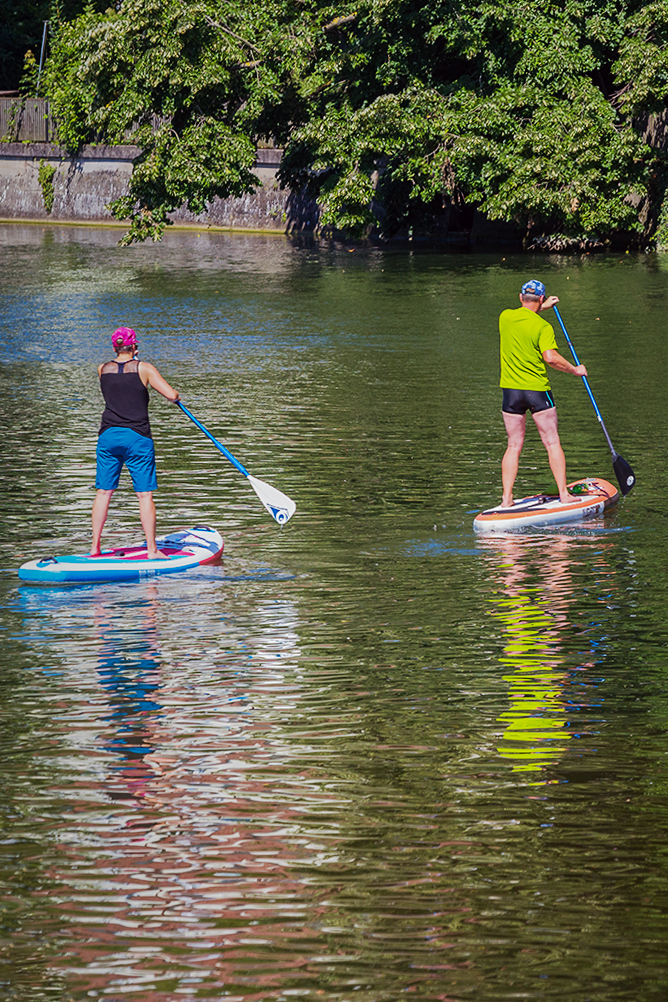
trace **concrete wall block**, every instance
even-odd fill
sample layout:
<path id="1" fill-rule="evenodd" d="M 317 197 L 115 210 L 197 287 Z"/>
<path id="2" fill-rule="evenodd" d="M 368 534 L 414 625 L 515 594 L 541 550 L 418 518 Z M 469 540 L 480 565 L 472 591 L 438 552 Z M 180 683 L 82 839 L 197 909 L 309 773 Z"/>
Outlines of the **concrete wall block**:
<path id="1" fill-rule="evenodd" d="M 27 160 L 14 164 L 14 170 L 8 169 L 6 164 L 1 165 L 4 169 L 0 170 L 0 216 L 7 218 L 41 218 L 46 216 L 42 191 L 38 178 L 39 168 L 39 161 Z"/>
<path id="2" fill-rule="evenodd" d="M 50 216 L 46 211 L 42 189 L 39 180 L 40 159 L 32 159 L 4 156 L 0 148 L 0 218 L 8 219 L 21 218 L 94 221 L 109 221 L 113 218 L 106 206 L 109 202 L 125 193 L 131 170 L 131 164 L 101 161 L 92 163 L 69 159 L 59 160 L 53 157 L 45 158 L 58 167 L 53 178 L 54 202 Z M 94 169 L 98 163 L 102 169 Z"/>
<path id="3" fill-rule="evenodd" d="M 92 161 L 70 160 L 61 164 L 54 180 L 55 199 L 52 217 L 70 220 L 95 221 L 111 221 L 113 217 L 107 206 L 110 202 L 126 193 L 128 181 L 131 173 L 131 163 L 126 164 L 113 161 Z"/>
<path id="4" fill-rule="evenodd" d="M 253 194 L 247 194 L 238 198 L 219 199 L 215 198 L 205 213 L 195 215 L 187 209 L 181 209 L 171 214 L 171 218 L 175 223 L 245 229 L 275 229 L 281 231 L 285 229 L 289 191 L 273 191 L 264 187 Z"/>
<path id="5" fill-rule="evenodd" d="M 132 171 L 132 161 L 140 152 L 137 147 L 129 145 L 116 147 L 86 146 L 78 157 L 72 158 L 60 147 L 46 143 L 0 143 L 0 219 L 43 219 L 94 222 L 110 222 L 113 218 L 107 207 L 110 202 L 126 194 Z M 195 215 L 185 207 L 171 214 L 172 222 L 182 225 L 259 230 L 313 229 L 317 223 L 317 205 L 279 187 L 276 174 L 282 150 L 258 150 L 257 174 L 263 185 L 257 192 L 237 198 L 214 199 L 205 213 Z M 53 180 L 54 200 L 52 212 L 47 215 L 38 175 L 42 158 L 57 166 Z"/>

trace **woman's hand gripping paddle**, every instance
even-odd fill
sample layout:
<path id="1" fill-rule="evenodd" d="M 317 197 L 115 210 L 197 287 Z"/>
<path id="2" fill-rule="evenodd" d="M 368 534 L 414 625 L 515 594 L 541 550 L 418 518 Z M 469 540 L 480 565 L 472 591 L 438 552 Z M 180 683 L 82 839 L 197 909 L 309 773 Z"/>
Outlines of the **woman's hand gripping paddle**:
<path id="1" fill-rule="evenodd" d="M 177 404 L 186 415 L 213 443 L 216 447 L 248 480 L 253 489 L 264 506 L 278 524 L 282 526 L 292 517 L 296 510 L 296 503 L 286 495 L 270 485 L 252 476 L 239 461 L 235 458 L 181 402 L 177 400 Z"/>
<path id="2" fill-rule="evenodd" d="M 582 379 L 612 454 L 613 462 L 613 469 L 617 478 L 623 496 L 629 493 L 635 484 L 636 480 L 634 472 L 626 460 L 621 457 L 615 450 L 608 433 L 586 376 L 581 376 Z M 554 305 L 553 309 L 566 340 L 576 365 L 580 364 L 575 350 L 557 307 Z"/>

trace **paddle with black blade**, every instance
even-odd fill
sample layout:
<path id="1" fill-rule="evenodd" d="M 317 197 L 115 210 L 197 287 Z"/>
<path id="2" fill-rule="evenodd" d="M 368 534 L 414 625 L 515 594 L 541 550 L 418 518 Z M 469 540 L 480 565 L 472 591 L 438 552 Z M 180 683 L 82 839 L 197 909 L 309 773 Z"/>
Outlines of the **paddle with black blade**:
<path id="1" fill-rule="evenodd" d="M 634 472 L 628 462 L 617 453 L 613 445 L 604 423 L 599 409 L 586 376 L 581 376 L 582 379 L 611 452 L 613 461 L 613 468 L 623 496 L 627 495 L 635 485 L 636 479 Z M 558 309 L 555 305 L 553 309 L 566 340 L 576 365 L 581 365 Z"/>
<path id="2" fill-rule="evenodd" d="M 231 462 L 233 466 L 247 478 L 251 486 L 266 509 L 278 524 L 282 526 L 292 517 L 296 510 L 296 503 L 286 495 L 270 485 L 252 476 L 227 448 L 218 441 L 208 430 L 180 401 L 175 401 L 180 408 L 193 423 L 207 436 L 221 453 Z"/>

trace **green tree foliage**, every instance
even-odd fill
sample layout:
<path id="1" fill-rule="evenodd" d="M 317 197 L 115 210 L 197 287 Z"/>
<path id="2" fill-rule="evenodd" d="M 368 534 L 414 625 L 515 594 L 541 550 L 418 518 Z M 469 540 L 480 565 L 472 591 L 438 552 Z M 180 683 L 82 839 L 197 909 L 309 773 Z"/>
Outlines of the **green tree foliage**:
<path id="1" fill-rule="evenodd" d="M 441 210 L 450 203 L 476 205 L 491 218 L 515 223 L 533 241 L 566 246 L 640 232 L 639 213 L 662 167 L 643 135 L 640 119 L 664 106 L 668 92 L 668 0 L 643 3 L 625 0 L 343 0 L 337 5 L 310 0 L 128 0 L 101 15 L 91 5 L 75 20 L 59 27 L 46 71 L 61 141 L 73 149 L 88 141 L 124 142 L 130 134 L 143 151 L 135 166 L 129 195 L 112 206 L 118 218 L 132 218 L 128 240 L 160 236 L 171 210 L 186 203 L 197 213 L 215 196 L 241 195 L 258 185 L 252 171 L 255 142 L 271 137 L 286 149 L 280 176 L 287 185 L 306 189 L 321 202 L 321 224 L 359 236 L 376 227 L 388 236 L 407 226 L 416 214 Z"/>
<path id="2" fill-rule="evenodd" d="M 27 50 L 24 57 L 23 72 L 19 84 L 19 92 L 22 97 L 33 97 L 37 96 L 38 73 L 39 69 L 38 63 L 31 50 Z"/>
<path id="3" fill-rule="evenodd" d="M 662 112 L 668 102 L 668 1 L 656 0 L 642 6 L 627 22 L 625 34 L 620 43 L 618 58 L 613 68 L 617 78 L 624 82 L 618 97 L 618 105 L 629 114 L 642 115 L 645 111 Z"/>
<path id="4" fill-rule="evenodd" d="M 61 141 L 74 150 L 89 140 L 121 143 L 131 138 L 142 147 L 142 154 L 135 166 L 129 195 L 113 204 L 113 213 L 120 218 L 132 218 L 129 240 L 161 235 L 169 211 L 186 203 L 197 213 L 216 195 L 223 197 L 250 192 L 260 183 L 251 170 L 255 157 L 255 135 L 271 131 L 287 135 L 290 115 L 292 70 L 307 59 L 300 49 L 309 41 L 292 6 L 269 0 L 261 5 L 208 3 L 185 3 L 180 0 L 125 0 L 120 9 L 100 15 L 90 8 L 75 21 L 60 29 L 48 64 L 48 83 Z"/>
<path id="5" fill-rule="evenodd" d="M 53 182 L 57 169 L 56 165 L 42 159 L 39 166 L 38 179 L 42 192 L 44 201 L 45 209 L 48 215 L 52 212 L 55 196 Z"/>

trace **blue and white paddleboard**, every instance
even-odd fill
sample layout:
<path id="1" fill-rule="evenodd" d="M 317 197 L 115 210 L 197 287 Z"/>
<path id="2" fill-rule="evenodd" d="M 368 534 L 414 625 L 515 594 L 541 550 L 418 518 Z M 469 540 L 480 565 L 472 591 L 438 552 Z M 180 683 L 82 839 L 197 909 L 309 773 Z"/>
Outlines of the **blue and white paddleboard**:
<path id="1" fill-rule="evenodd" d="M 197 526 L 190 529 L 182 529 L 157 539 L 157 548 L 165 556 L 161 559 L 147 559 L 146 544 L 115 548 L 94 556 L 85 554 L 79 555 L 48 556 L 25 563 L 19 568 L 18 575 L 24 581 L 39 583 L 87 583 L 140 580 L 162 574 L 172 573 L 219 561 L 223 551 L 223 539 L 217 531 L 205 526 Z"/>

